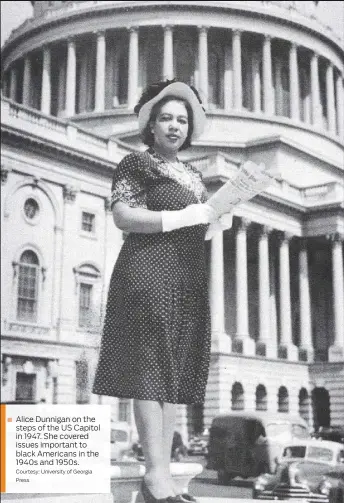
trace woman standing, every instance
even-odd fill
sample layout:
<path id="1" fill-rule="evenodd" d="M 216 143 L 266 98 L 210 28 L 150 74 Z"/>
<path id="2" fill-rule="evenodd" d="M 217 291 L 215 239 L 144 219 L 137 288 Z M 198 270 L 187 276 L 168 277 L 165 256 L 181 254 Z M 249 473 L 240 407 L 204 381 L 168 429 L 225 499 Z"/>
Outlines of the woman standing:
<path id="1" fill-rule="evenodd" d="M 143 142 L 150 147 L 144 152 L 128 154 L 120 163 L 114 173 L 112 188 L 113 215 L 116 226 L 128 234 L 118 257 L 112 276 L 109 289 L 105 322 L 100 354 L 93 390 L 96 394 L 133 398 L 135 419 L 145 458 L 146 471 L 142 486 L 142 491 L 146 502 L 165 501 L 196 501 L 189 494 L 177 495 L 170 472 L 171 448 L 178 404 L 204 403 L 210 356 L 210 325 L 204 239 L 208 225 L 217 219 L 215 212 L 206 202 L 207 193 L 200 174 L 196 169 L 178 159 L 178 152 L 190 145 L 191 140 L 200 136 L 205 126 L 205 114 L 196 90 L 183 83 L 174 80 L 148 86 L 135 109 Z"/>

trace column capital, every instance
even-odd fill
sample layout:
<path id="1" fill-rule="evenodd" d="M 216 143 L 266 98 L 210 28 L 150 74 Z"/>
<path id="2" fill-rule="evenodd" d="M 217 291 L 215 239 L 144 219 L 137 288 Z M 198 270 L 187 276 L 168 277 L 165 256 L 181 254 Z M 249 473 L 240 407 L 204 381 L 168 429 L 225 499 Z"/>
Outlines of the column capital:
<path id="1" fill-rule="evenodd" d="M 138 32 L 139 28 L 139 26 L 128 26 L 128 28 L 127 28 L 130 33 L 134 33 Z"/>
<path id="2" fill-rule="evenodd" d="M 233 29 L 232 31 L 233 35 L 240 36 L 241 36 L 241 35 L 243 31 L 242 29 Z"/>
<path id="3" fill-rule="evenodd" d="M 326 239 L 332 242 L 344 242 L 344 235 L 339 232 L 333 232 L 335 233 L 328 234 L 326 235 Z"/>
<path id="4" fill-rule="evenodd" d="M 317 54 L 314 50 L 311 55 L 311 58 L 317 60 L 318 60 L 319 57 L 318 52 Z"/>
<path id="5" fill-rule="evenodd" d="M 174 27 L 174 25 L 168 24 L 163 24 L 162 27 L 164 31 L 164 32 L 169 31 L 173 31 Z"/>
<path id="6" fill-rule="evenodd" d="M 209 26 L 202 25 L 198 25 L 197 28 L 200 34 L 201 33 L 207 33 L 209 29 Z"/>
<path id="7" fill-rule="evenodd" d="M 75 201 L 77 192 L 78 192 L 77 188 L 67 184 L 63 186 L 63 194 L 64 202 L 72 203 Z"/>
<path id="8" fill-rule="evenodd" d="M 271 41 L 273 37 L 269 34 L 263 34 L 264 41 L 271 42 Z"/>
<path id="9" fill-rule="evenodd" d="M 93 34 L 98 38 L 105 36 L 106 32 L 106 30 L 104 29 L 100 29 L 99 30 L 95 30 L 94 29 Z"/>
<path id="10" fill-rule="evenodd" d="M 279 242 L 282 244 L 283 243 L 291 241 L 294 236 L 295 235 L 291 233 L 286 231 L 280 231 L 278 235 Z"/>
<path id="11" fill-rule="evenodd" d="M 66 40 L 68 45 L 75 45 L 76 41 L 76 36 L 68 36 Z"/>
<path id="12" fill-rule="evenodd" d="M 251 220 L 250 220 L 246 218 L 240 218 L 239 222 L 238 223 L 238 232 L 246 232 L 251 223 L 252 223 Z"/>
<path id="13" fill-rule="evenodd" d="M 261 225 L 259 228 L 258 233 L 259 237 L 268 237 L 270 233 L 271 234 L 274 229 L 270 226 L 266 225 Z"/>
<path id="14" fill-rule="evenodd" d="M 300 246 L 300 250 L 304 250 L 307 249 L 308 242 L 308 238 L 304 237 L 300 237 L 299 242 Z"/>

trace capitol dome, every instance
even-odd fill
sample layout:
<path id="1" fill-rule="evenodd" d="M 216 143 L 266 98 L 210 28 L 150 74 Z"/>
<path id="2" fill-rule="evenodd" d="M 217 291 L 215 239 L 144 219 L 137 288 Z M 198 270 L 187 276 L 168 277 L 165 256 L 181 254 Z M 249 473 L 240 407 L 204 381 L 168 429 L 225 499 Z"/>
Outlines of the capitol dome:
<path id="1" fill-rule="evenodd" d="M 206 111 L 207 125 L 202 135 L 181 156 L 201 171 L 210 194 L 219 188 L 247 158 L 279 169 L 280 177 L 275 185 L 246 204 L 235 209 L 233 228 L 214 238 L 208 248 L 212 321 L 212 363 L 204 410 L 179 413 L 184 426 L 200 419 L 203 427 L 209 427 L 214 414 L 227 409 L 263 410 L 299 413 L 315 427 L 342 423 L 344 412 L 343 396 L 344 384 L 344 295 L 343 262 L 344 215 L 344 61 L 343 40 L 320 19 L 321 2 L 261 1 L 77 1 L 33 2 L 33 16 L 12 32 L 2 49 L 2 188 L 4 192 L 3 231 L 7 237 L 3 280 L 9 299 L 3 309 L 4 356 L 10 368 L 20 368 L 28 359 L 51 377 L 51 361 L 54 374 L 62 383 L 57 401 L 94 400 L 89 388 L 77 391 L 66 383 L 81 360 L 91 376 L 98 342 L 85 331 L 79 311 L 87 314 L 93 292 L 104 300 L 113 264 L 123 241 L 122 233 L 114 227 L 108 201 L 113 171 L 125 154 L 142 149 L 134 108 L 144 88 L 150 83 L 175 77 L 197 87 Z M 22 311 L 19 280 L 22 262 L 40 279 L 36 301 L 37 311 Z M 15 370 L 5 387 L 5 395 L 14 400 Z M 18 340 L 27 342 L 25 360 Z M 53 275 L 55 262 L 63 273 Z"/>

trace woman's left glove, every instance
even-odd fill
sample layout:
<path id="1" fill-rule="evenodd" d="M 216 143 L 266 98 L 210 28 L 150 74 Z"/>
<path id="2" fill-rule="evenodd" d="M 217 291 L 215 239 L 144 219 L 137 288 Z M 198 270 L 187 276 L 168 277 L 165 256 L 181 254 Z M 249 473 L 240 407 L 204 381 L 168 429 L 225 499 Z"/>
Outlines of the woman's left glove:
<path id="1" fill-rule="evenodd" d="M 233 223 L 233 214 L 232 212 L 230 213 L 226 213 L 220 216 L 219 219 L 212 223 L 209 226 L 205 236 L 205 240 L 209 240 L 213 238 L 213 236 L 219 232 L 223 232 L 223 231 L 231 228 Z"/>

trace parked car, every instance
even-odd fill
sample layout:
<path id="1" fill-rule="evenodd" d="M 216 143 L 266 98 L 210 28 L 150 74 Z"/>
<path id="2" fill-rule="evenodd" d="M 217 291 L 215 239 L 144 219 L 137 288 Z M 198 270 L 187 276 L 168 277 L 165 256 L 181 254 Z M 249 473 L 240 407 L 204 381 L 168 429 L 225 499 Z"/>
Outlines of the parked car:
<path id="1" fill-rule="evenodd" d="M 111 425 L 110 440 L 111 438 L 111 460 L 121 460 L 125 454 L 129 452 L 131 448 L 131 429 L 130 425 L 126 422 L 112 422 Z"/>
<path id="2" fill-rule="evenodd" d="M 190 438 L 189 443 L 188 451 L 188 455 L 207 455 L 208 451 L 209 432 L 207 431 L 206 431 L 199 435 L 196 435 Z"/>
<path id="3" fill-rule="evenodd" d="M 306 422 L 300 417 L 287 414 L 273 414 L 266 412 L 233 412 L 214 417 L 210 430 L 207 459 L 207 468 L 216 470 L 218 474 L 218 483 L 227 485 L 234 476 L 240 476 L 245 478 L 267 472 L 274 473 L 276 466 L 276 459 L 282 454 L 284 446 L 294 439 L 310 438 L 310 433 Z"/>
<path id="4" fill-rule="evenodd" d="M 318 431 L 313 434 L 314 438 L 316 438 L 333 441 L 343 443 L 344 445 L 344 427 L 340 426 L 333 426 L 331 427 L 320 427 Z"/>
<path id="5" fill-rule="evenodd" d="M 324 477 L 320 485 L 320 492 L 329 496 L 329 503 L 344 503 L 344 469 L 338 469 L 340 470 L 335 470 L 328 473 Z"/>
<path id="6" fill-rule="evenodd" d="M 182 461 L 183 458 L 187 456 L 187 448 L 184 444 L 180 432 L 174 431 L 171 450 L 171 461 L 178 461 L 176 462 Z M 139 440 L 132 445 L 132 452 L 136 460 L 141 462 L 145 460 L 141 444 Z"/>
<path id="7" fill-rule="evenodd" d="M 329 503 L 329 487 L 325 476 L 335 472 L 344 472 L 344 447 L 340 443 L 315 439 L 291 443 L 284 447 L 282 456 L 278 461 L 278 465 L 275 474 L 265 473 L 261 475 L 254 481 L 253 494 L 254 499 L 275 500 L 296 499 L 312 503 Z"/>

